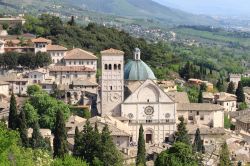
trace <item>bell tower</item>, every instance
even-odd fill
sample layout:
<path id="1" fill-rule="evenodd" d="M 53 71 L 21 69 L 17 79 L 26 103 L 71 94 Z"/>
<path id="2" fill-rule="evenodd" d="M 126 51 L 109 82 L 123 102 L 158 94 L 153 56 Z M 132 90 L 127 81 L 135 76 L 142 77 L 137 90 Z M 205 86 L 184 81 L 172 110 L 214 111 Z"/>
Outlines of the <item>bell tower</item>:
<path id="1" fill-rule="evenodd" d="M 124 52 L 119 50 L 112 49 L 101 51 L 101 63 L 102 67 L 101 82 L 101 116 L 109 115 L 116 116 L 120 116 L 121 114 L 121 106 L 120 106 L 124 99 Z"/>

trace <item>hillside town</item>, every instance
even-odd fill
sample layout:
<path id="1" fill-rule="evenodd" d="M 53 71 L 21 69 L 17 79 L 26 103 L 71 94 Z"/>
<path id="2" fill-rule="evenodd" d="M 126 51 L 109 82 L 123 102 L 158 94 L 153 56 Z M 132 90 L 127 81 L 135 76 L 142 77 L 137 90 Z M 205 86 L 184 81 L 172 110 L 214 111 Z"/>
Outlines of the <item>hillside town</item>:
<path id="1" fill-rule="evenodd" d="M 250 163 L 250 111 L 248 107 L 250 103 L 250 90 L 246 85 L 243 89 L 241 82 L 242 78 L 249 78 L 250 74 L 229 74 L 228 90 L 224 92 L 216 91 L 213 83 L 208 81 L 194 78 L 185 79 L 178 77 L 174 79 L 157 79 L 154 72 L 149 65 L 142 60 L 143 51 L 135 45 L 132 59 L 127 59 L 124 51 L 110 47 L 97 53 L 93 53 L 82 48 L 69 48 L 56 44 L 50 39 L 27 33 L 20 36 L 10 35 L 3 28 L 0 32 L 0 54 L 11 59 L 12 53 L 17 53 L 27 55 L 27 52 L 47 62 L 30 67 L 19 64 L 11 69 L 0 62 L 0 118 L 8 124 L 10 114 L 11 101 L 14 95 L 16 100 L 17 108 L 23 108 L 32 103 L 32 98 L 39 96 L 33 92 L 40 88 L 42 92 L 52 96 L 64 104 L 75 110 L 84 110 L 80 113 L 71 112 L 65 123 L 67 138 L 67 145 L 70 151 L 74 153 L 76 130 L 81 133 L 87 124 L 101 131 L 108 126 L 112 140 L 123 156 L 125 166 L 136 162 L 140 137 L 140 128 L 143 127 L 147 160 L 147 165 L 153 165 L 154 161 L 161 152 L 171 147 L 178 137 L 178 127 L 181 123 L 185 125 L 192 144 L 196 138 L 198 131 L 202 142 L 203 152 L 203 165 L 218 165 L 221 146 L 226 142 L 230 153 L 230 157 L 234 164 L 245 164 Z M 190 102 L 189 93 L 178 90 L 186 85 L 193 85 L 200 88 L 199 103 Z M 44 124 L 39 130 L 43 138 L 49 140 L 53 150 L 54 133 L 51 128 L 44 128 Z M 9 26 L 26 23 L 24 19 L 6 19 L 0 19 L 0 24 L 10 22 Z M 28 128 L 28 137 L 31 138 L 35 128 Z M 242 103 L 246 103 L 246 107 L 242 108 Z M 48 63 L 44 57 L 49 57 Z M 90 115 L 84 117 L 84 113 Z M 43 101 L 35 101 L 38 103 Z"/>

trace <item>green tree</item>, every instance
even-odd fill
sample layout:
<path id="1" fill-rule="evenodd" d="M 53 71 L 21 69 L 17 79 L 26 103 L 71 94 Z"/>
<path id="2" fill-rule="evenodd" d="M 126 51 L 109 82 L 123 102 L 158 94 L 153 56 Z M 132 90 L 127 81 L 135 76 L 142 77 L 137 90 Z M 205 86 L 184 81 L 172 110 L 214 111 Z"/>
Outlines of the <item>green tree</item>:
<path id="1" fill-rule="evenodd" d="M 71 16 L 71 19 L 68 23 L 69 25 L 74 26 L 76 25 L 74 16 Z"/>
<path id="2" fill-rule="evenodd" d="M 202 95 L 203 91 L 201 90 L 200 89 L 198 99 L 198 103 L 203 103 L 203 93 Z"/>
<path id="3" fill-rule="evenodd" d="M 87 166 L 87 163 L 84 161 L 78 158 L 75 158 L 69 155 L 64 155 L 66 156 L 62 159 L 63 158 L 56 158 L 51 165 L 54 166 Z"/>
<path id="4" fill-rule="evenodd" d="M 22 109 L 21 111 L 18 118 L 18 126 L 19 130 L 17 131 L 19 131 L 22 144 L 22 146 L 27 147 L 29 146 L 29 142 L 28 137 L 27 127 L 25 113 Z"/>
<path id="5" fill-rule="evenodd" d="M 36 52 L 35 59 L 35 66 L 38 67 L 44 67 L 50 65 L 52 62 L 51 56 L 47 53 L 43 52 L 38 52 L 37 54 Z"/>
<path id="6" fill-rule="evenodd" d="M 177 131 L 175 135 L 176 135 L 176 141 L 184 143 L 189 145 L 190 144 L 190 140 L 187 129 L 186 128 L 186 124 L 184 122 L 184 117 L 180 117 L 179 120 L 180 122 L 177 126 Z"/>
<path id="7" fill-rule="evenodd" d="M 200 131 L 198 127 L 195 134 L 195 138 L 193 144 L 193 150 L 196 152 L 202 152 L 204 149 L 203 141 L 201 140 Z"/>
<path id="8" fill-rule="evenodd" d="M 94 158 L 99 158 L 97 159 L 101 160 L 102 151 L 100 133 L 99 135 L 98 131 L 94 130 L 89 121 L 87 120 L 86 124 L 84 126 L 83 132 L 81 138 L 81 143 L 79 149 L 80 154 L 81 158 L 84 158 L 88 163 L 92 163 L 94 160 Z"/>
<path id="9" fill-rule="evenodd" d="M 32 136 L 30 140 L 30 144 L 33 149 L 39 148 L 43 148 L 46 149 L 47 147 L 46 143 L 40 132 L 40 130 L 38 122 L 35 122 L 33 125 L 33 131 Z"/>
<path id="10" fill-rule="evenodd" d="M 235 92 L 234 93 L 235 89 L 234 84 L 232 81 L 228 84 L 227 93 L 234 94 Z"/>
<path id="11" fill-rule="evenodd" d="M 36 94 L 34 93 L 38 93 L 42 92 L 42 90 L 41 86 L 40 86 L 36 84 L 28 86 L 27 90 L 27 94 L 30 96 Z"/>
<path id="12" fill-rule="evenodd" d="M 74 157 L 75 156 L 80 156 L 80 152 L 81 142 L 81 135 L 77 126 L 75 129 L 74 143 L 73 152 Z"/>
<path id="13" fill-rule="evenodd" d="M 26 117 L 27 126 L 30 127 L 32 127 L 34 123 L 38 121 L 39 120 L 39 116 L 36 109 L 28 102 L 26 102 L 22 108 L 24 110 Z"/>
<path id="14" fill-rule="evenodd" d="M 68 153 L 67 142 L 67 135 L 65 125 L 64 116 L 62 112 L 62 111 L 59 110 L 57 113 L 55 126 L 54 137 L 53 143 L 54 151 L 54 157 L 63 157 Z"/>
<path id="15" fill-rule="evenodd" d="M 15 95 L 12 93 L 10 101 L 9 115 L 8 126 L 10 129 L 15 130 L 17 127 L 17 107 Z"/>
<path id="16" fill-rule="evenodd" d="M 188 145 L 184 143 L 180 142 L 176 142 L 171 148 L 167 150 L 160 153 L 155 162 L 155 165 L 158 166 L 198 166 L 198 162 L 196 158 L 196 155 L 192 152 L 192 148 Z"/>
<path id="17" fill-rule="evenodd" d="M 219 165 L 222 166 L 230 166 L 231 164 L 230 157 L 230 155 L 226 141 L 221 147 L 221 148 L 219 156 Z"/>
<path id="18" fill-rule="evenodd" d="M 145 146 L 144 133 L 142 124 L 141 123 L 139 130 L 138 145 L 137 156 L 136 161 L 136 165 L 139 166 L 144 166 L 142 165 L 146 166 L 146 151 Z"/>
<path id="19" fill-rule="evenodd" d="M 110 132 L 107 125 L 105 125 L 102 131 L 101 136 L 101 156 L 99 158 L 104 164 L 104 166 L 117 166 L 122 165 L 122 159 L 121 154 L 114 144 L 112 139 L 110 135 Z"/>
<path id="20" fill-rule="evenodd" d="M 238 86 L 236 90 L 237 102 L 245 102 L 245 96 L 242 84 L 241 85 L 241 81 L 239 81 L 238 84 Z"/>

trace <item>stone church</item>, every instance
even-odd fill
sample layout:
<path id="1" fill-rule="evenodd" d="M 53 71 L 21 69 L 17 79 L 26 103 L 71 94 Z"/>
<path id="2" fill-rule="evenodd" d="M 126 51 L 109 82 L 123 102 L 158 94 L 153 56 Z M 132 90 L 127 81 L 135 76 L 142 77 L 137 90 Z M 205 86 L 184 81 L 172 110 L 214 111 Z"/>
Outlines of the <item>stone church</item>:
<path id="1" fill-rule="evenodd" d="M 113 49 L 109 49 L 101 52 L 101 60 L 102 68 L 100 98 L 100 110 L 102 116 L 111 115 L 115 117 L 128 125 L 131 135 L 130 142 L 137 142 L 139 133 L 140 124 L 143 125 L 146 143 L 161 143 L 170 140 L 175 130 L 176 132 L 176 103 L 155 83 L 156 79 L 155 75 L 148 65 L 141 60 L 141 52 L 137 47 L 134 52 L 134 58 L 124 65 L 124 52 Z"/>

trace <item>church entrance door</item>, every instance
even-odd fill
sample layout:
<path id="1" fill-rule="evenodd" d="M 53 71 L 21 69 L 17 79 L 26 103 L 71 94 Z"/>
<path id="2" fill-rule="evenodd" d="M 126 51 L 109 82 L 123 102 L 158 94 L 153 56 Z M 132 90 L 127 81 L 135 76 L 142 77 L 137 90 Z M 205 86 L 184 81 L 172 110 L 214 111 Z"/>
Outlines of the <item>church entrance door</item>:
<path id="1" fill-rule="evenodd" d="M 146 134 L 146 143 L 152 143 L 152 134 Z"/>

